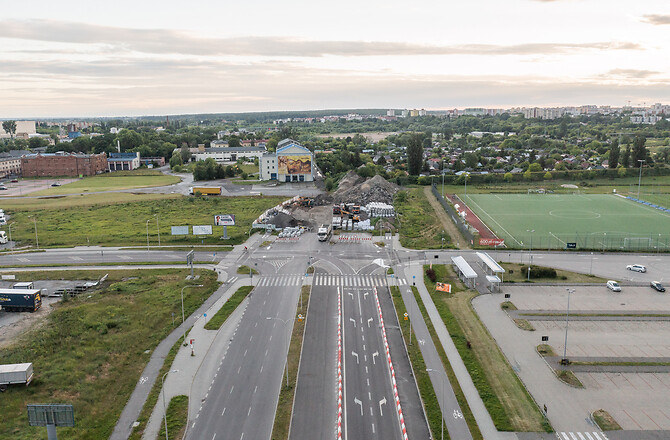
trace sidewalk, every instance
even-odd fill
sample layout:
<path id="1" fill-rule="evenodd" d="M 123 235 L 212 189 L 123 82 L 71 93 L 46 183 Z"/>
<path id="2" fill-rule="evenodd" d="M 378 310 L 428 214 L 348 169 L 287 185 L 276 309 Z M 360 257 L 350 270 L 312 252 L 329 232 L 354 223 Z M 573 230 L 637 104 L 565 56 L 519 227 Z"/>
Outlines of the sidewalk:
<path id="1" fill-rule="evenodd" d="M 413 264 L 405 269 L 409 283 L 415 275 L 416 286 L 437 334 L 468 403 L 484 439 L 517 439 L 514 433 L 497 431 L 493 422 L 457 350 L 424 284 L 422 266 Z"/>
<path id="2" fill-rule="evenodd" d="M 186 336 L 186 341 L 194 339 L 194 356 L 191 356 L 191 346 L 181 346 L 169 370 L 179 370 L 175 373 L 171 372 L 167 375 L 162 389 L 144 432 L 142 439 L 155 440 L 161 428 L 163 421 L 163 396 L 165 392 L 165 402 L 167 406 L 171 398 L 177 395 L 189 395 L 189 418 L 198 411 L 201 402 L 205 397 L 210 381 L 199 381 L 195 384 L 195 379 L 202 368 L 208 370 L 206 361 L 221 359 L 222 355 L 217 352 L 227 350 L 228 344 L 217 344 L 216 355 L 209 351 L 215 339 L 229 340 L 232 333 L 236 327 L 248 303 L 248 299 L 244 300 L 225 322 L 218 331 L 205 329 L 206 320 L 211 318 L 240 287 L 251 284 L 249 279 L 238 279 L 234 284 L 221 286 L 215 294 L 221 294 L 214 304 L 205 311 L 206 318 L 201 314 Z"/>

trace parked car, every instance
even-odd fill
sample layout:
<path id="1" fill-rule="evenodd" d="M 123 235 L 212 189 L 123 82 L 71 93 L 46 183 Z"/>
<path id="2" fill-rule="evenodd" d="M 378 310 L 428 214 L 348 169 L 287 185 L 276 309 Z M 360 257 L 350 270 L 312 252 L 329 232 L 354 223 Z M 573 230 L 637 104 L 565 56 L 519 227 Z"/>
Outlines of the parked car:
<path id="1" fill-rule="evenodd" d="M 50 185 L 53 187 L 59 187 L 62 185 L 58 182 L 55 182 Z"/>
<path id="2" fill-rule="evenodd" d="M 634 265 L 627 265 L 626 268 L 628 270 L 634 271 L 642 273 L 645 273 L 647 270 L 645 266 L 637 264 L 632 264 Z"/>
<path id="3" fill-rule="evenodd" d="M 666 289 L 665 288 L 660 282 L 656 281 L 651 281 L 650 284 L 651 287 L 660 292 L 665 292 Z"/>
<path id="4" fill-rule="evenodd" d="M 13 183 L 18 183 L 19 181 L 19 180 L 15 178 L 10 181 Z"/>
<path id="5" fill-rule="evenodd" d="M 614 292 L 620 292 L 621 290 L 621 288 L 617 281 L 612 280 L 608 280 L 606 284 L 607 288 L 608 288 Z"/>
<path id="6" fill-rule="evenodd" d="M 6 186 L 2 185 L 0 185 L 0 190 L 8 190 L 8 188 Z"/>

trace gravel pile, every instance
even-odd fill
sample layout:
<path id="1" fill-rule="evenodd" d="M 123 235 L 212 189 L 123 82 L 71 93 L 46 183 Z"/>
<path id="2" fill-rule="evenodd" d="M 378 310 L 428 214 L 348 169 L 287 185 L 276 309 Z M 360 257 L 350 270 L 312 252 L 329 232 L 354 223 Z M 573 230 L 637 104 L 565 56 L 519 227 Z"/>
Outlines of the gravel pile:
<path id="1" fill-rule="evenodd" d="M 361 183 L 353 185 L 343 190 L 340 186 L 333 196 L 334 203 L 355 203 L 361 205 L 366 205 L 372 202 L 381 202 L 391 204 L 395 194 L 400 188 L 396 185 L 389 182 L 380 176 L 377 175 Z"/>

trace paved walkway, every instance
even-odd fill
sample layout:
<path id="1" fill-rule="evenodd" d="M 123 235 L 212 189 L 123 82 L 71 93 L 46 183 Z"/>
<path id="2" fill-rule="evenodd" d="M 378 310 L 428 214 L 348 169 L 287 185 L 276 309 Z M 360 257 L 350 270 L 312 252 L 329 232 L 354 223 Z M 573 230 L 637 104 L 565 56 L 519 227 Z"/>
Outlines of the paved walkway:
<path id="1" fill-rule="evenodd" d="M 408 281 L 414 280 L 433 325 L 466 399 L 484 439 L 516 439 L 515 433 L 501 432 L 497 431 L 493 422 L 455 346 L 423 282 L 423 271 L 421 265 L 414 264 L 405 270 Z"/>
<path id="2" fill-rule="evenodd" d="M 219 359 L 223 356 L 215 356 L 210 351 L 215 340 L 221 340 L 222 344 L 217 343 L 215 351 L 226 350 L 228 345 L 225 341 L 230 340 L 229 336 L 237 326 L 239 320 L 249 300 L 244 300 L 219 330 L 208 330 L 204 328 L 207 320 L 212 318 L 216 313 L 241 286 L 250 285 L 250 278 L 242 278 L 231 284 L 225 284 L 215 293 L 219 298 L 204 312 L 207 316 L 206 318 L 201 314 L 187 335 L 187 341 L 194 340 L 193 357 L 190 346 L 181 346 L 170 368 L 171 372 L 167 376 L 163 387 L 146 427 L 142 438 L 154 440 L 160 431 L 163 420 L 163 393 L 167 405 L 172 397 L 179 395 L 189 395 L 189 415 L 193 414 L 193 410 L 197 411 L 208 390 L 209 381 L 195 383 L 195 378 L 201 368 L 207 368 L 204 364 L 205 360 L 215 358 Z"/>

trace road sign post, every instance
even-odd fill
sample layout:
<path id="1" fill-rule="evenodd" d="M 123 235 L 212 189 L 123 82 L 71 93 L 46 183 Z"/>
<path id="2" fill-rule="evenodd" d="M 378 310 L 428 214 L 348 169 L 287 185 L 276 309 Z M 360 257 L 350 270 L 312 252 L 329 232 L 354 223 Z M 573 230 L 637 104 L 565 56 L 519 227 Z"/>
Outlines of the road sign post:
<path id="1" fill-rule="evenodd" d="M 192 250 L 187 254 L 186 259 L 187 265 L 190 265 L 191 269 L 191 279 L 193 279 L 194 275 L 193 267 L 194 251 Z"/>
<path id="2" fill-rule="evenodd" d="M 56 427 L 75 427 L 74 418 L 73 406 L 68 404 L 28 404 L 27 407 L 29 426 L 42 426 L 47 428 L 48 440 L 57 440 Z"/>

